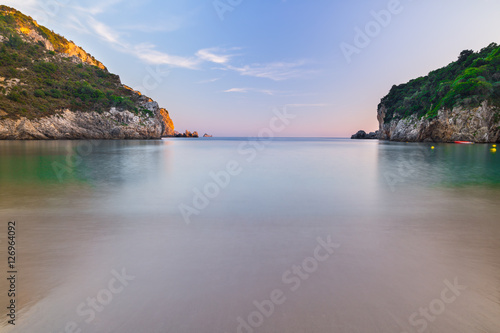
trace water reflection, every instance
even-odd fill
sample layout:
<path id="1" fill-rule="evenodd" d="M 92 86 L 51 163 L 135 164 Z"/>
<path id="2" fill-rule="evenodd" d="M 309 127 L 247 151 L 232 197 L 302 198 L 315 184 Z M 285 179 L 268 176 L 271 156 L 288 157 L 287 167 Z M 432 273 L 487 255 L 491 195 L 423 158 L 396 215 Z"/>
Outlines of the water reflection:
<path id="1" fill-rule="evenodd" d="M 451 187 L 476 185 L 477 186 L 500 186 L 500 155 L 491 151 L 491 145 L 480 145 L 434 144 L 435 148 L 431 149 L 432 144 L 408 144 L 400 143 L 380 142 L 379 157 L 379 169 L 382 173 L 381 178 L 392 188 L 402 184 L 418 186 L 444 186 Z"/>

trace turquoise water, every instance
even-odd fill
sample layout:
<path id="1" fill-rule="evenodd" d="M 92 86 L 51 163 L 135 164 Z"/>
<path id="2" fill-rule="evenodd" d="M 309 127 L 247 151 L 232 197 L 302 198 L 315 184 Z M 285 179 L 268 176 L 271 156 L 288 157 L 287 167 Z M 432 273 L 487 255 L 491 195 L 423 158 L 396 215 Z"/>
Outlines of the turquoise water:
<path id="1" fill-rule="evenodd" d="M 0 332 L 133 332 L 467 332 L 500 332 L 500 155 L 492 151 L 490 145 L 429 145 L 319 138 L 264 141 L 244 138 L 170 139 L 155 141 L 102 141 L 0 142 L 0 226 L 0 252 L 5 252 L 7 221 L 17 220 L 18 256 L 17 326 L 5 325 Z M 8 290 L 7 282 L 1 279 L 0 290 Z M 122 284 L 116 276 L 129 276 Z M 449 289 L 454 283 L 466 288 Z M 7 305 L 6 294 L 0 300 Z"/>

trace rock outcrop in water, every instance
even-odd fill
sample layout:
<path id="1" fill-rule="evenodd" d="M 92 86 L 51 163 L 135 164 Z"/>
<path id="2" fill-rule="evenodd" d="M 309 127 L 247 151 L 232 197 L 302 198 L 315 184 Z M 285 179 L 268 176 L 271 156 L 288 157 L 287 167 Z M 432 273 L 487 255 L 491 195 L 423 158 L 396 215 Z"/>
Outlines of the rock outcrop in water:
<path id="1" fill-rule="evenodd" d="M 40 25 L 30 17 L 10 7 L 0 5 L 0 139 L 24 140 L 37 139 L 158 139 L 163 136 L 174 136 L 174 125 L 167 110 L 159 106 L 157 102 L 127 86 L 122 84 L 118 76 L 108 72 L 104 65 L 72 42 Z"/>
<path id="2" fill-rule="evenodd" d="M 379 137 L 379 131 L 373 132 L 371 132 L 367 134 L 364 130 L 360 130 L 355 134 L 351 136 L 351 139 L 378 139 Z"/>
<path id="3" fill-rule="evenodd" d="M 199 136 L 198 132 L 194 131 L 195 132 L 191 132 L 187 130 L 183 133 L 180 133 L 175 131 L 174 133 L 174 137 L 192 138 L 198 138 Z"/>
<path id="4" fill-rule="evenodd" d="M 444 109 L 439 110 L 436 118 L 430 119 L 423 117 L 420 118 L 415 115 L 399 120 L 392 120 L 387 123 L 383 122 L 385 109 L 382 105 L 378 111 L 378 116 L 380 128 L 380 138 L 384 140 L 401 141 L 411 142 L 415 141 L 420 142 L 426 141 L 431 142 L 441 142 L 470 141 L 479 143 L 500 142 L 500 109 L 484 101 L 479 107 L 472 108 L 457 106 L 450 110 Z"/>

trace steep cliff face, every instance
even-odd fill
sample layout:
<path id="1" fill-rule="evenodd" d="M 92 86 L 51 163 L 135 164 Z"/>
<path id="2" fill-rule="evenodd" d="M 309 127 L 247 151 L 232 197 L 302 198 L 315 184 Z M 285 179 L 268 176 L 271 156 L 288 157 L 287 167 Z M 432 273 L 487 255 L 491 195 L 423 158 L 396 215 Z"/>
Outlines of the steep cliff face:
<path id="1" fill-rule="evenodd" d="M 51 116 L 34 119 L 29 119 L 22 117 L 15 119 L 2 119 L 7 113 L 0 113 L 0 140 L 18 140 L 71 139 L 160 139 L 166 132 L 170 133 L 169 128 L 165 123 L 161 112 L 158 103 L 145 96 L 141 96 L 138 103 L 150 113 L 138 115 L 126 110 L 119 111 L 114 107 L 104 113 L 62 110 Z"/>
<path id="2" fill-rule="evenodd" d="M 419 117 L 415 114 L 403 119 L 393 119 L 389 122 L 384 122 L 386 114 L 386 108 L 383 104 L 379 106 L 378 115 L 380 139 L 386 140 L 414 142 L 415 141 L 441 142 L 470 141 L 479 143 L 500 142 L 500 108 L 491 105 L 486 101 L 479 106 L 474 108 L 469 108 L 461 106 L 454 107 L 450 110 L 444 108 L 439 110 L 437 117 L 430 119 L 423 117 Z"/>
<path id="3" fill-rule="evenodd" d="M 101 114 L 94 112 L 74 112 L 69 110 L 65 110 L 56 115 L 32 120 L 22 118 L 14 120 L 10 119 L 0 121 L 0 139 L 9 140 L 80 139 L 156 139 L 160 138 L 163 128 L 161 123 L 153 118 L 146 119 L 139 117 L 128 111 L 121 112 L 114 109 L 109 110 L 111 111 Z"/>
<path id="4" fill-rule="evenodd" d="M 174 126 L 172 119 L 171 119 L 167 110 L 163 108 L 159 110 L 162 121 L 165 125 L 162 134 L 162 136 L 166 137 L 170 136 L 174 136 L 175 133 Z"/>
<path id="5" fill-rule="evenodd" d="M 74 43 L 38 24 L 31 18 L 10 7 L 0 6 L 0 139 L 154 139 L 174 135 L 174 126 L 168 112 L 150 98 L 122 84 L 118 76 L 108 72 L 105 66 Z"/>

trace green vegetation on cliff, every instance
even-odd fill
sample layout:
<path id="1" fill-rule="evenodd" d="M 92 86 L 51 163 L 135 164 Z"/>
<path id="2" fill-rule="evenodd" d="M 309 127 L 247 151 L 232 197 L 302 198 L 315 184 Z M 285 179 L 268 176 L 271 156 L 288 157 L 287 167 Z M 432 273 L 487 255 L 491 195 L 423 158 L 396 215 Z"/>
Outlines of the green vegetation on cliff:
<path id="1" fill-rule="evenodd" d="M 63 37 L 54 33 L 48 29 L 39 25 L 29 17 L 11 8 L 4 6 L 0 6 L 0 117 L 15 118 L 22 116 L 32 119 L 55 114 L 58 110 L 69 109 L 76 111 L 93 111 L 102 112 L 112 107 L 129 110 L 136 113 L 149 111 L 137 107 L 137 100 L 141 96 L 122 85 L 118 76 L 108 72 L 106 68 L 92 57 Z M 73 54 L 67 50 L 72 50 L 77 53 Z M 38 41 L 34 39 L 33 34 L 37 37 Z"/>
<path id="2" fill-rule="evenodd" d="M 388 95 L 382 98 L 379 108 L 384 106 L 386 110 L 384 122 L 389 122 L 394 119 L 402 119 L 414 115 L 430 118 L 436 117 L 440 109 L 450 109 L 457 106 L 470 107 L 476 107 L 484 101 L 488 101 L 493 105 L 500 107 L 500 46 L 493 43 L 478 52 L 467 50 L 461 52 L 458 60 L 440 69 L 430 72 L 428 76 L 417 78 L 407 83 L 392 87 Z"/>
<path id="3" fill-rule="evenodd" d="M 71 41 L 69 41 L 64 37 L 55 33 L 47 28 L 39 25 L 30 17 L 14 9 L 4 5 L 0 5 L 0 35 L 6 35 L 15 34 L 17 31 L 27 35 L 33 33 L 43 38 L 49 42 L 54 51 L 61 53 L 71 53 L 71 51 L 77 51 L 78 47 Z M 105 67 L 91 55 L 80 49 L 81 53 L 84 54 L 88 63 L 95 65 L 101 68 Z"/>

